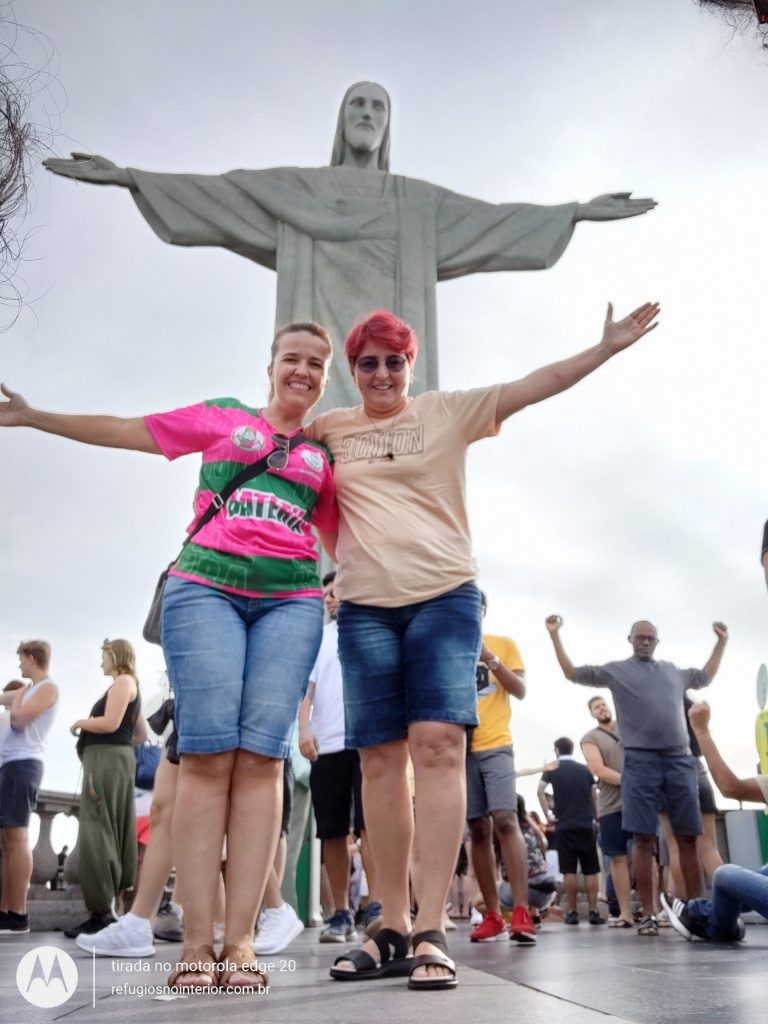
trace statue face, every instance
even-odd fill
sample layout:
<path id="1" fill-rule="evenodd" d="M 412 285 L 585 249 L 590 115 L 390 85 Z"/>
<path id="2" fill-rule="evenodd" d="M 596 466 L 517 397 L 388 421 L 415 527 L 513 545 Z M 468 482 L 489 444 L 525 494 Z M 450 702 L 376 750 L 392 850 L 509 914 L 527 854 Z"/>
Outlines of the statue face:
<path id="1" fill-rule="evenodd" d="M 388 98 L 383 89 L 374 83 L 364 83 L 354 88 L 347 98 L 344 110 L 344 138 L 347 145 L 354 151 L 375 152 L 380 148 L 389 117 Z"/>

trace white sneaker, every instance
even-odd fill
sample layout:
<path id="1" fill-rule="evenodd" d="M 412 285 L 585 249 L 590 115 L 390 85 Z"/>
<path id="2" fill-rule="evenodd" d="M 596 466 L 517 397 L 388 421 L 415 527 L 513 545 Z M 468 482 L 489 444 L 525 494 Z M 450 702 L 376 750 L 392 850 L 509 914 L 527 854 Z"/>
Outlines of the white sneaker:
<path id="1" fill-rule="evenodd" d="M 278 908 L 264 908 L 259 918 L 258 932 L 253 945 L 254 952 L 258 954 L 275 954 L 284 950 L 304 929 L 304 925 L 290 904 L 283 902 Z"/>
<path id="2" fill-rule="evenodd" d="M 472 907 L 469 918 L 470 925 L 474 927 L 482 923 L 483 919 L 483 915 L 480 911 L 473 907 Z"/>
<path id="3" fill-rule="evenodd" d="M 78 947 L 89 953 L 94 953 L 98 956 L 121 957 L 148 957 L 155 954 L 151 922 L 129 912 L 107 927 L 93 934 L 80 933 L 75 940 Z"/>

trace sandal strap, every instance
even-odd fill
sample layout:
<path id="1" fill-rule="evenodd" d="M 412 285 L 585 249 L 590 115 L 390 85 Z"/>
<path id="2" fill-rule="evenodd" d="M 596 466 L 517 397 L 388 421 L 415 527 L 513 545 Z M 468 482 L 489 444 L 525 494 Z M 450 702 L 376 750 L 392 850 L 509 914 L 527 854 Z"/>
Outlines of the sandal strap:
<path id="1" fill-rule="evenodd" d="M 379 951 L 380 961 L 382 965 L 393 959 L 403 959 L 407 957 L 409 952 L 409 938 L 392 929 L 383 928 L 372 938 Z"/>
<path id="2" fill-rule="evenodd" d="M 427 942 L 433 945 L 447 956 L 449 956 L 448 948 L 444 931 L 434 929 L 432 930 L 427 930 L 417 933 L 412 936 L 412 946 L 415 951 L 420 944 Z"/>
<path id="3" fill-rule="evenodd" d="M 453 977 L 457 977 L 457 972 L 455 962 L 449 957 L 444 957 L 438 954 L 423 954 L 412 957 L 410 975 L 411 979 L 418 968 L 432 965 L 442 967 L 450 971 Z M 420 979 L 415 979 L 418 984 Z M 424 978 L 424 983 L 428 980 Z"/>
<path id="4" fill-rule="evenodd" d="M 357 971 L 367 971 L 376 970 L 379 966 L 370 954 L 361 948 L 355 948 L 338 957 L 334 961 L 334 966 L 343 961 L 348 961 L 354 964 Z"/>

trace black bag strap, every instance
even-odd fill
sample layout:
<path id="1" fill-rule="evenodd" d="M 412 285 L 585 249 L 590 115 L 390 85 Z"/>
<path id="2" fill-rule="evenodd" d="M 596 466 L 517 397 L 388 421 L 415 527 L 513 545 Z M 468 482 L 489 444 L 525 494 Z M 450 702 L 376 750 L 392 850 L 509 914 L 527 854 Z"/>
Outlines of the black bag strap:
<path id="1" fill-rule="evenodd" d="M 229 497 L 240 487 L 249 480 L 260 475 L 266 470 L 269 459 L 274 452 L 284 450 L 276 447 L 256 462 L 243 467 L 228 483 L 220 492 L 214 494 L 210 503 L 184 541 L 182 546 L 186 546 L 191 540 L 224 506 Z M 300 430 L 291 437 L 287 449 L 287 453 L 306 440 L 305 434 Z"/>

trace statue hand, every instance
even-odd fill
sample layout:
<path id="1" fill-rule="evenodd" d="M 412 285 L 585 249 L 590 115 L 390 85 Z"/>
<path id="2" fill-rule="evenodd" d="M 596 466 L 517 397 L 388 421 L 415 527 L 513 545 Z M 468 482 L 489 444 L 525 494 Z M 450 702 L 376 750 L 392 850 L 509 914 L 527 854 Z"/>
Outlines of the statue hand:
<path id="1" fill-rule="evenodd" d="M 0 427 L 7 427 L 22 426 L 26 424 L 26 415 L 29 409 L 28 403 L 20 394 L 13 391 L 4 384 L 0 384 L 0 391 L 9 401 L 0 401 Z"/>
<path id="2" fill-rule="evenodd" d="M 645 303 L 623 319 L 617 322 L 613 321 L 613 306 L 609 302 L 604 327 L 603 336 L 600 345 L 607 347 L 611 356 L 627 348 L 658 325 L 653 322 L 660 311 L 659 303 Z"/>
<path id="3" fill-rule="evenodd" d="M 600 195 L 586 203 L 579 203 L 574 220 L 605 221 L 637 216 L 652 210 L 658 204 L 653 199 L 647 198 L 632 199 L 630 193 L 614 193 Z"/>
<path id="4" fill-rule="evenodd" d="M 71 158 L 49 158 L 43 161 L 43 166 L 48 170 L 59 175 L 95 184 L 114 185 L 131 188 L 132 180 L 127 169 L 118 166 L 110 160 L 101 156 L 76 152 L 72 152 Z"/>

